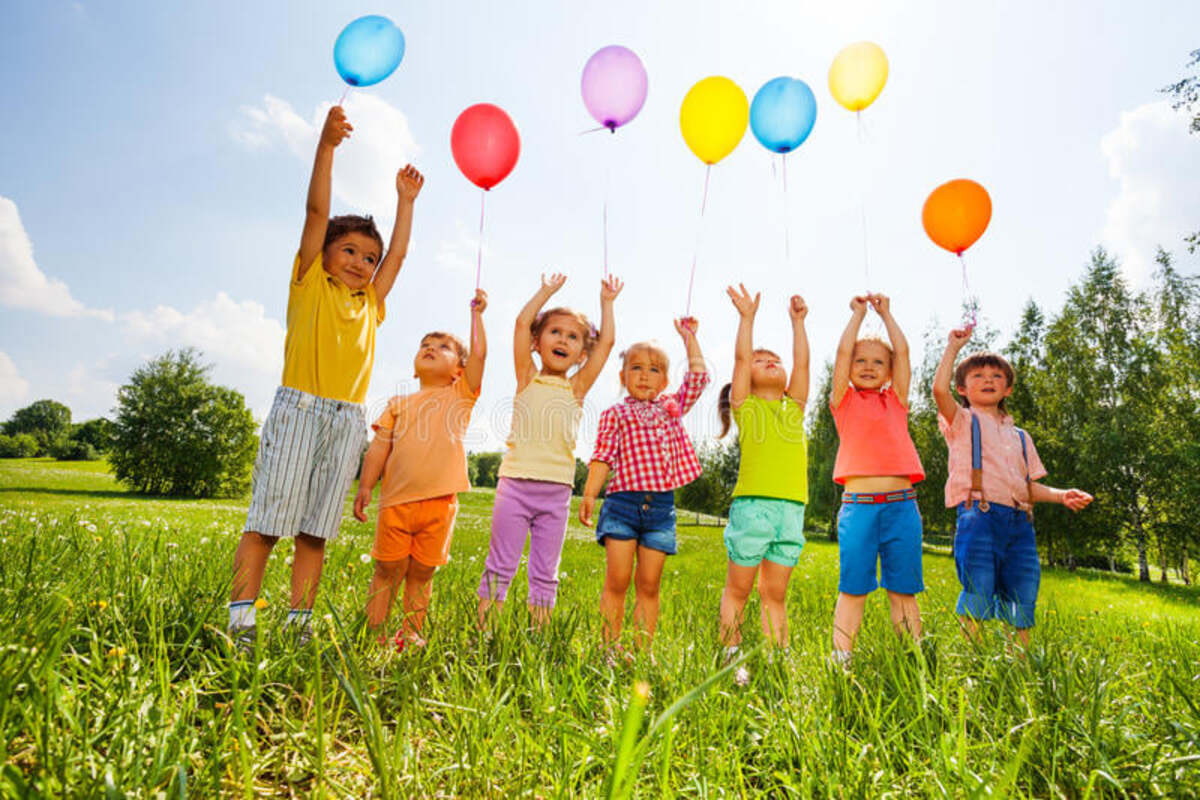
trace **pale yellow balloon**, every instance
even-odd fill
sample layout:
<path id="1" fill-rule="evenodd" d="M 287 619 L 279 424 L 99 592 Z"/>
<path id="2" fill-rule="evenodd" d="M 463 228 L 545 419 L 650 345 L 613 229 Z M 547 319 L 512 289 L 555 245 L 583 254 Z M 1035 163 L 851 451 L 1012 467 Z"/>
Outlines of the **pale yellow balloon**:
<path id="1" fill-rule="evenodd" d="M 880 95 L 888 76 L 888 61 L 882 49 L 872 42 L 858 42 L 845 47 L 837 54 L 830 68 L 828 79 L 830 91 L 837 102 L 849 110 L 857 112 L 869 106 Z"/>
<path id="2" fill-rule="evenodd" d="M 725 77 L 715 76 L 701 80 L 692 87 L 683 100 L 680 112 L 680 126 L 684 140 L 695 155 L 706 164 L 715 164 L 734 150 L 744 136 L 749 120 L 749 104 L 745 94 L 736 83 Z"/>

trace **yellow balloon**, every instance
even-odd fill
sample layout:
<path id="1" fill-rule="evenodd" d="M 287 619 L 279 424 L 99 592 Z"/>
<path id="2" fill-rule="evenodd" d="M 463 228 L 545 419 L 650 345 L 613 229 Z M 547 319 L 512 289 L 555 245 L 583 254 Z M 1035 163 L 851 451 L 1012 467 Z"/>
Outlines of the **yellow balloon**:
<path id="1" fill-rule="evenodd" d="M 749 121 L 749 103 L 744 93 L 736 83 L 725 77 L 715 76 L 701 80 L 691 88 L 683 100 L 680 112 L 680 125 L 683 137 L 687 145 L 700 160 L 709 165 L 716 163 L 733 151 L 744 136 Z"/>
<path id="2" fill-rule="evenodd" d="M 858 112 L 870 105 L 880 95 L 888 76 L 888 61 L 882 49 L 876 44 L 869 42 L 858 42 L 845 47 L 837 54 L 830 68 L 828 79 L 830 91 L 837 102 L 849 110 Z"/>

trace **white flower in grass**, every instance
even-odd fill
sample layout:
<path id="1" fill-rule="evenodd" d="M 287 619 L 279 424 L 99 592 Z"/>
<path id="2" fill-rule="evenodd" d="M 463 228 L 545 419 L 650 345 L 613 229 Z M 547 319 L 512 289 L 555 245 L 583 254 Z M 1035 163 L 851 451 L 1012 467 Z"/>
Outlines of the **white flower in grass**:
<path id="1" fill-rule="evenodd" d="M 199 543 L 202 545 L 207 545 L 210 541 L 209 537 L 206 536 L 201 538 Z"/>
<path id="2" fill-rule="evenodd" d="M 363 564 L 367 564 L 371 562 L 371 557 L 369 553 L 364 553 L 360 555 L 360 560 Z"/>
<path id="3" fill-rule="evenodd" d="M 748 683 L 750 678 L 750 674 L 748 670 L 745 666 L 740 666 L 735 672 L 734 677 L 734 681 L 737 686 L 746 686 Z"/>
<path id="4" fill-rule="evenodd" d="M 289 565 L 288 566 L 292 565 L 293 561 L 293 556 L 289 555 L 285 558 L 285 565 Z"/>
<path id="5" fill-rule="evenodd" d="M 564 579 L 568 578 L 568 574 L 565 570 L 559 573 L 559 575 L 560 579 Z"/>

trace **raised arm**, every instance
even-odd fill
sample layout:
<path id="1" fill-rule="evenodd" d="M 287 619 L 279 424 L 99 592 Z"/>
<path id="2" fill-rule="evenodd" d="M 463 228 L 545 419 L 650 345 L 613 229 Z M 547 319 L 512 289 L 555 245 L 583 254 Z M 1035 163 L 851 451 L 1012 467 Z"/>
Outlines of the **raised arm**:
<path id="1" fill-rule="evenodd" d="M 959 407 L 953 396 L 951 384 L 955 362 L 961 349 L 969 339 L 972 331 L 969 327 L 950 330 L 946 348 L 936 370 L 932 384 L 932 393 L 939 413 L 948 423 L 952 423 Z"/>
<path id="2" fill-rule="evenodd" d="M 299 247 L 299 264 L 295 278 L 299 280 L 304 276 L 322 250 L 330 213 L 331 181 L 334 150 L 342 141 L 348 137 L 353 129 L 346 119 L 342 106 L 333 106 L 328 113 L 319 139 L 307 196 L 305 221 Z"/>
<path id="3" fill-rule="evenodd" d="M 674 325 L 684 343 L 690 372 L 702 373 L 706 371 L 706 366 L 696 334 L 698 330 L 698 320 L 694 317 L 675 318 Z"/>
<path id="4" fill-rule="evenodd" d="M 602 281 L 601 294 L 601 324 L 597 339 L 586 361 L 572 379 L 575 397 L 581 400 L 591 388 L 604 366 L 615 342 L 615 317 L 613 307 L 616 298 L 623 288 L 623 281 L 612 275 Z"/>
<path id="5" fill-rule="evenodd" d="M 474 298 L 471 302 L 471 340 L 463 376 L 472 392 L 478 392 L 481 385 L 487 353 L 487 344 L 482 315 L 487 306 L 487 293 L 481 289 L 477 289 Z"/>
<path id="6" fill-rule="evenodd" d="M 536 369 L 532 356 L 532 325 L 537 315 L 551 296 L 565 284 L 567 277 L 559 273 L 553 273 L 548 277 L 542 274 L 540 287 L 520 311 L 516 319 L 513 338 L 514 366 L 518 392 L 522 390 L 531 380 Z"/>
<path id="7" fill-rule="evenodd" d="M 735 344 L 735 359 L 730 396 L 730 407 L 736 409 L 742 404 L 749 393 L 751 380 L 751 368 L 753 357 L 753 323 L 762 296 L 758 292 L 752 297 L 741 283 L 737 288 L 727 286 L 727 292 L 739 314 L 739 323 Z"/>
<path id="8" fill-rule="evenodd" d="M 804 299 L 798 295 L 792 295 L 788 307 L 793 329 L 793 362 L 790 380 L 787 389 L 787 394 L 803 409 L 807 402 L 807 396 L 809 389 L 810 356 L 808 339 L 804 324 L 808 309 Z"/>
<path id="9" fill-rule="evenodd" d="M 903 405 L 907 408 L 911 377 L 911 357 L 907 340 L 890 311 L 890 299 L 884 294 L 875 294 L 870 296 L 869 301 L 883 321 L 891 343 L 893 352 L 893 361 L 891 373 L 892 388 Z"/>
<path id="10" fill-rule="evenodd" d="M 832 408 L 836 409 L 848 390 L 852 358 L 859 331 L 868 307 L 866 296 L 854 296 L 850 302 L 851 316 L 838 344 L 831 382 L 830 404 Z"/>
<path id="11" fill-rule="evenodd" d="M 391 238 L 387 251 L 373 279 L 377 300 L 382 303 L 391 290 L 405 258 L 411 233 L 415 200 L 423 187 L 424 177 L 416 168 L 409 164 L 399 171 L 396 176 L 397 204 L 396 215 Z"/>

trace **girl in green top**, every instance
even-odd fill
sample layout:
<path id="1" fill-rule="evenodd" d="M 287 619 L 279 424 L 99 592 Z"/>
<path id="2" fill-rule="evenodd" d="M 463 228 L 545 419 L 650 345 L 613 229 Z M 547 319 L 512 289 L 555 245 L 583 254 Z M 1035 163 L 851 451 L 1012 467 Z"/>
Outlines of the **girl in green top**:
<path id="1" fill-rule="evenodd" d="M 719 408 L 725 436 L 732 420 L 737 422 L 740 453 L 739 474 L 724 536 L 729 562 L 720 608 L 720 634 L 727 660 L 735 656 L 742 639 L 743 610 L 758 575 L 763 633 L 779 647 L 786 647 L 788 632 L 785 602 L 788 583 L 804 543 L 802 529 L 807 490 L 807 463 L 803 421 L 809 383 L 809 348 L 804 322 L 808 309 L 802 297 L 793 294 L 788 307 L 793 329 L 793 360 L 790 381 L 779 356 L 772 351 L 752 347 L 752 329 L 760 298 L 742 287 L 726 289 L 740 316 L 732 382 L 721 390 Z"/>

